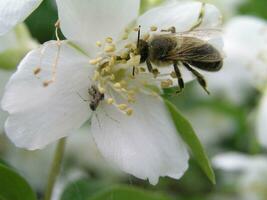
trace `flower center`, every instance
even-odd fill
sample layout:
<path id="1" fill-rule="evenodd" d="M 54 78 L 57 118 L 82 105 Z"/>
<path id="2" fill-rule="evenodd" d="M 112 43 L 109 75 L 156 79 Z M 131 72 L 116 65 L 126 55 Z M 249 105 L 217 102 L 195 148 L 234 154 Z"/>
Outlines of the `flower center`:
<path id="1" fill-rule="evenodd" d="M 137 45 L 137 41 L 131 43 L 128 37 L 129 33 L 127 29 L 125 35 L 122 40 L 115 44 L 113 39 L 111 37 L 107 37 L 104 42 L 97 41 L 95 45 L 101 49 L 101 53 L 95 58 L 89 61 L 90 64 L 96 66 L 96 68 L 92 79 L 94 85 L 96 85 L 99 92 L 104 94 L 106 103 L 114 106 L 124 113 L 131 116 L 133 112 L 132 105 L 136 101 L 138 93 L 143 93 L 155 96 L 156 94 L 150 86 L 155 84 L 152 83 L 156 81 L 154 80 L 153 74 L 149 73 L 144 67 L 140 66 L 140 61 L 141 57 L 138 52 Z M 147 33 L 142 38 L 146 40 L 150 37 Z M 138 31 L 139 27 L 133 30 Z"/>
<path id="2" fill-rule="evenodd" d="M 89 61 L 91 65 L 95 65 L 96 67 L 94 74 L 92 79 L 97 88 L 100 93 L 105 94 L 105 101 L 107 104 L 116 106 L 120 111 L 128 115 L 130 115 L 134 112 L 130 105 L 136 101 L 136 95 L 139 91 L 138 84 L 133 83 L 134 77 L 132 72 L 140 63 L 140 56 L 134 54 L 137 46 L 132 43 L 126 44 L 121 50 L 117 51 L 117 45 L 114 44 L 112 38 L 108 37 L 103 44 L 100 42 L 96 42 L 96 45 L 103 48 L 104 53 L 102 53 L 97 57 Z"/>

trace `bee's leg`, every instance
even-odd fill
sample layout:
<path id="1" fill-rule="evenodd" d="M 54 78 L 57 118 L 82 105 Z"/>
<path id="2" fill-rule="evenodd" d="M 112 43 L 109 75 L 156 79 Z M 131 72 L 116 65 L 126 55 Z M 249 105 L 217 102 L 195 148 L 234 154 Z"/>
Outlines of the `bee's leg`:
<path id="1" fill-rule="evenodd" d="M 147 59 L 146 62 L 147 67 L 149 72 L 153 73 L 153 67 L 149 59 Z"/>
<path id="2" fill-rule="evenodd" d="M 197 28 L 202 24 L 205 14 L 205 8 L 206 4 L 203 2 L 201 6 L 200 12 L 198 18 L 196 22 L 189 30 L 190 31 L 191 31 Z"/>
<path id="3" fill-rule="evenodd" d="M 164 30 L 161 30 L 161 32 L 167 32 L 176 33 L 176 28 L 173 26 L 171 27 L 166 30 L 162 29 Z"/>
<path id="4" fill-rule="evenodd" d="M 191 72 L 196 76 L 198 82 L 207 93 L 207 94 L 211 94 L 210 93 L 207 89 L 207 84 L 203 76 L 204 75 L 202 75 L 197 71 L 191 67 L 190 66 L 189 64 L 185 63 L 182 64 Z"/>
<path id="5" fill-rule="evenodd" d="M 181 73 L 178 66 L 178 62 L 174 62 L 173 67 L 174 65 L 174 69 L 178 82 L 178 83 L 180 90 L 177 91 L 177 93 L 181 92 L 184 88 L 184 81 L 183 81 Z"/>
<path id="6" fill-rule="evenodd" d="M 154 75 L 154 79 L 155 78 L 158 76 L 159 72 L 157 68 L 153 68 L 153 67 L 150 60 L 148 59 L 147 58 L 146 62 L 148 70 L 148 71 Z"/>

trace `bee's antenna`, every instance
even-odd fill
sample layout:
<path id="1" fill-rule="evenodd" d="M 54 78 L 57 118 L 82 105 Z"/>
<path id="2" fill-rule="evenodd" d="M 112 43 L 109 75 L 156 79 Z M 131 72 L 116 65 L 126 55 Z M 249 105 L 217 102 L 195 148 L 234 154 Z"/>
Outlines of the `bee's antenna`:
<path id="1" fill-rule="evenodd" d="M 138 32 L 137 45 L 137 50 L 139 47 L 140 41 L 141 27 L 139 24 Z"/>

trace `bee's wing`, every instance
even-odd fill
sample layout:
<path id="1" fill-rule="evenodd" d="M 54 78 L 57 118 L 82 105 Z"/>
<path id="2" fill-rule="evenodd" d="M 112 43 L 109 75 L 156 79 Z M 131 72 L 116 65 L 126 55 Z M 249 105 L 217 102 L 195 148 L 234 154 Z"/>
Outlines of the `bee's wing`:
<path id="1" fill-rule="evenodd" d="M 220 29 L 196 29 L 194 30 L 190 31 L 178 32 L 173 34 L 177 37 L 192 37 L 207 41 L 212 40 L 218 38 L 222 36 L 222 30 Z"/>
<path id="2" fill-rule="evenodd" d="M 204 40 L 196 38 L 197 37 L 182 36 L 178 36 L 175 34 L 176 39 L 178 46 L 165 57 L 167 59 L 184 61 L 188 61 L 209 62 L 217 62 L 222 60 L 222 56 L 220 52 L 211 44 Z"/>

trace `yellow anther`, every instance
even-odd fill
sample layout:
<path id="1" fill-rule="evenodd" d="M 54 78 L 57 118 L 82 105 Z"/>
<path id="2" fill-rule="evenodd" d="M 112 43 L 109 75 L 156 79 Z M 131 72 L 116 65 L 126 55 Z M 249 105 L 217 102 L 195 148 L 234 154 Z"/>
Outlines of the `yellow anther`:
<path id="1" fill-rule="evenodd" d="M 120 57 L 123 59 L 124 59 L 128 58 L 129 54 L 129 53 L 125 51 L 121 53 Z"/>
<path id="2" fill-rule="evenodd" d="M 104 40 L 108 43 L 112 43 L 113 41 L 114 40 L 110 37 L 108 37 Z"/>
<path id="3" fill-rule="evenodd" d="M 161 81 L 161 86 L 162 88 L 166 88 L 170 87 L 173 83 L 173 81 L 169 79 Z"/>
<path id="4" fill-rule="evenodd" d="M 103 70 L 108 73 L 111 72 L 111 66 L 106 66 Z"/>
<path id="5" fill-rule="evenodd" d="M 128 109 L 126 112 L 127 115 L 130 116 L 133 114 L 133 110 L 132 109 Z"/>
<path id="6" fill-rule="evenodd" d="M 135 101 L 135 100 L 134 96 L 129 96 L 128 94 L 128 102 L 130 103 L 134 103 Z"/>
<path id="7" fill-rule="evenodd" d="M 159 29 L 155 26 L 151 26 L 150 29 L 152 31 L 157 31 Z"/>
<path id="8" fill-rule="evenodd" d="M 125 88 L 121 88 L 121 91 L 125 93 L 127 93 L 127 90 Z"/>
<path id="9" fill-rule="evenodd" d="M 101 47 L 102 45 L 101 41 L 97 41 L 96 44 L 97 47 Z"/>
<path id="10" fill-rule="evenodd" d="M 111 81 L 115 80 L 115 75 L 113 74 L 110 75 L 110 80 L 113 80 Z"/>
<path id="11" fill-rule="evenodd" d="M 139 55 L 133 55 L 127 62 L 128 64 L 132 66 L 136 66 L 140 64 L 140 62 L 141 56 Z"/>
<path id="12" fill-rule="evenodd" d="M 40 73 L 41 72 L 41 68 L 38 67 L 33 70 L 34 75 L 36 75 Z"/>
<path id="13" fill-rule="evenodd" d="M 118 107 L 120 110 L 126 110 L 128 107 L 128 105 L 124 104 L 119 104 Z"/>
<path id="14" fill-rule="evenodd" d="M 112 98 L 108 98 L 107 100 L 107 104 L 111 105 L 112 104 L 114 103 L 114 99 Z"/>
<path id="15" fill-rule="evenodd" d="M 107 45 L 104 49 L 105 52 L 108 53 L 114 52 L 116 49 L 115 45 Z"/>
<path id="16" fill-rule="evenodd" d="M 147 33 L 143 35 L 143 40 L 146 41 L 149 39 L 150 35 Z"/>
<path id="17" fill-rule="evenodd" d="M 93 59 L 89 61 L 90 64 L 95 65 L 99 63 L 103 58 L 102 57 L 98 57 L 98 58 Z"/>
<path id="18" fill-rule="evenodd" d="M 116 56 L 112 56 L 109 62 L 109 65 L 112 66 L 115 64 L 116 60 Z"/>
<path id="19" fill-rule="evenodd" d="M 125 80 L 121 80 L 120 83 L 122 87 L 126 87 L 127 86 L 127 82 Z"/>
<path id="20" fill-rule="evenodd" d="M 123 34 L 122 40 L 127 40 L 128 39 L 128 35 L 126 33 L 124 36 Z"/>
<path id="21" fill-rule="evenodd" d="M 95 81 L 99 79 L 100 75 L 101 74 L 97 71 L 94 72 L 93 80 Z"/>
<path id="22" fill-rule="evenodd" d="M 121 89 L 122 87 L 120 83 L 118 82 L 114 84 L 114 87 L 117 89 Z"/>
<path id="23" fill-rule="evenodd" d="M 105 90 L 102 86 L 98 85 L 98 89 L 100 93 L 104 94 L 105 92 Z"/>
<path id="24" fill-rule="evenodd" d="M 127 44 L 123 47 L 130 49 L 132 48 L 132 43 L 128 43 L 130 44 Z"/>

